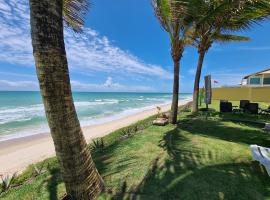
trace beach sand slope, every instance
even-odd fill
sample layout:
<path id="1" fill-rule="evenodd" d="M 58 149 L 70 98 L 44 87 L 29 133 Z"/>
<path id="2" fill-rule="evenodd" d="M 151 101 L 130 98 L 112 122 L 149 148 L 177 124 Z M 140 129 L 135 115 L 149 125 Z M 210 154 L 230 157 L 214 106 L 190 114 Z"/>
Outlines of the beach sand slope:
<path id="1" fill-rule="evenodd" d="M 11 174 L 16 172 L 19 173 L 23 171 L 29 165 L 53 156 L 55 156 L 55 152 L 53 142 L 51 137 L 49 133 L 45 133 L 37 135 L 11 140 L 0 143 L 0 174 Z M 141 112 L 130 116 L 109 122 L 101 124 L 83 127 L 83 132 L 87 141 L 90 142 L 92 139 L 104 136 L 116 130 L 129 125 L 138 121 L 146 118 L 157 113 L 156 108 L 147 110 Z M 167 111 L 170 109 L 170 105 L 162 105 L 162 111 Z M 183 105 L 187 103 L 187 101 L 181 101 L 178 105 Z"/>

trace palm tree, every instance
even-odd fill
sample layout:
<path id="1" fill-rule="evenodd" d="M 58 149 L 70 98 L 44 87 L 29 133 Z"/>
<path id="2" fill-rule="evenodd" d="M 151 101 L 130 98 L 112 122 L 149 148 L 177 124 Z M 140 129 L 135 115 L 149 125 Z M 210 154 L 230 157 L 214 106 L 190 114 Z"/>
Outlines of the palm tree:
<path id="1" fill-rule="evenodd" d="M 83 24 L 83 19 L 82 17 L 86 10 L 87 6 L 87 2 L 83 0 L 30 0 L 30 8 L 31 30 L 33 53 L 35 60 L 36 70 L 39 82 L 42 97 L 48 122 L 53 140 L 62 175 L 66 188 L 66 193 L 74 199 L 84 200 L 92 199 L 98 195 L 102 190 L 104 186 L 101 176 L 99 174 L 91 157 L 89 148 L 83 135 L 74 105 L 71 89 L 68 66 L 65 49 L 63 30 L 63 17 L 67 25 L 71 26 L 76 32 L 80 31 Z"/>
<path id="2" fill-rule="evenodd" d="M 206 54 L 211 47 L 214 42 L 224 42 L 245 41 L 249 41 L 248 37 L 239 36 L 228 34 L 228 32 L 237 31 L 237 30 L 249 28 L 253 22 L 261 20 L 265 18 L 267 14 L 267 10 L 269 6 L 262 1 L 256 2 L 248 1 L 225 1 L 221 2 L 213 1 L 197 0 L 196 8 L 191 12 L 190 16 L 192 16 L 194 24 L 193 34 L 192 39 L 194 40 L 193 44 L 195 45 L 198 50 L 199 57 L 197 67 L 194 84 L 193 99 L 193 105 L 192 109 L 194 113 L 198 112 L 199 87 L 202 68 L 204 59 Z"/>
<path id="3" fill-rule="evenodd" d="M 171 109 L 171 123 L 176 125 L 177 121 L 178 106 L 179 90 L 179 81 L 180 61 L 182 57 L 184 50 L 185 46 L 189 44 L 190 40 L 187 36 L 189 33 L 190 24 L 187 19 L 186 15 L 189 3 L 189 0 L 152 0 L 152 5 L 154 9 L 156 17 L 157 17 L 163 29 L 169 34 L 171 45 L 171 54 L 174 64 L 174 68 L 173 91 L 173 95 Z"/>

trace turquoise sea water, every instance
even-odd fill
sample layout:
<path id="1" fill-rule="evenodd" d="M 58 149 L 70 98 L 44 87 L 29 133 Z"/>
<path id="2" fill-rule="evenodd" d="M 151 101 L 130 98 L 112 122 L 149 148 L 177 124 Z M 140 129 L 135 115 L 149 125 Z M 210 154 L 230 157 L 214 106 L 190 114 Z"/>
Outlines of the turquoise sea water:
<path id="1" fill-rule="evenodd" d="M 171 94 L 159 93 L 96 93 L 76 92 L 73 93 L 76 109 L 82 126 L 96 124 L 121 118 L 147 109 L 153 108 L 158 105 L 170 103 L 171 99 Z M 0 92 L 0 141 L 9 140 L 9 139 L 23 137 L 40 133 L 48 132 L 49 131 L 40 94 L 39 92 Z M 180 94 L 180 100 L 191 99 L 191 94 Z"/>

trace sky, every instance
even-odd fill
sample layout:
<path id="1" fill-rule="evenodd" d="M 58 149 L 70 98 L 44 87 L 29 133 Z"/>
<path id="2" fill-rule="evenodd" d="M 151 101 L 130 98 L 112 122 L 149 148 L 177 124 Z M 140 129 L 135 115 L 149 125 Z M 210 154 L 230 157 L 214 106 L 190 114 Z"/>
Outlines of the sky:
<path id="1" fill-rule="evenodd" d="M 168 35 L 161 27 L 153 12 L 150 0 L 93 0 L 87 16 L 83 34 L 75 34 L 69 29 L 65 28 L 65 41 L 73 91 L 108 92 L 172 92 L 173 63 L 170 54 L 170 43 Z M 19 91 L 35 91 L 39 89 L 32 52 L 29 18 L 29 6 L 27 0 L 0 0 L 0 90 Z M 252 37 L 251 41 L 245 42 L 214 44 L 206 56 L 203 68 L 202 77 L 209 74 L 218 82 L 217 86 L 239 84 L 244 76 L 270 67 L 270 21 L 255 26 L 250 30 L 236 34 Z M 192 92 L 193 84 L 198 56 L 196 49 L 189 47 L 185 51 L 181 64 L 180 73 L 181 77 L 180 84 L 180 91 L 187 93 Z"/>

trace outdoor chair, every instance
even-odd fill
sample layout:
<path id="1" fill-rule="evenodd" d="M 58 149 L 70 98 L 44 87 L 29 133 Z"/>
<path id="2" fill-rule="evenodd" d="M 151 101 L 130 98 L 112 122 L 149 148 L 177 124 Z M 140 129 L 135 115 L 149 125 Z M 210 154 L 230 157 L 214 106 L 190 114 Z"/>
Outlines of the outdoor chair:
<path id="1" fill-rule="evenodd" d="M 248 100 L 240 100 L 240 104 L 238 109 L 238 106 L 233 106 L 233 112 L 236 113 L 246 112 L 247 110 L 248 104 L 251 102 Z"/>
<path id="2" fill-rule="evenodd" d="M 227 112 L 232 112 L 232 103 L 230 102 L 222 102 L 221 100 L 220 105 L 220 112 L 224 112 L 222 113 Z"/>
<path id="3" fill-rule="evenodd" d="M 250 102 L 249 100 L 240 100 L 240 104 L 239 108 L 244 112 L 246 111 L 248 106 Z"/>
<path id="4" fill-rule="evenodd" d="M 258 114 L 259 108 L 259 104 L 257 103 L 249 103 L 247 106 L 246 111 L 251 114 Z"/>
<path id="5" fill-rule="evenodd" d="M 261 165 L 264 165 L 265 168 L 269 176 L 270 176 L 270 149 L 268 148 L 256 145 L 250 145 L 250 147 L 253 159 L 259 162 L 260 162 Z"/>

